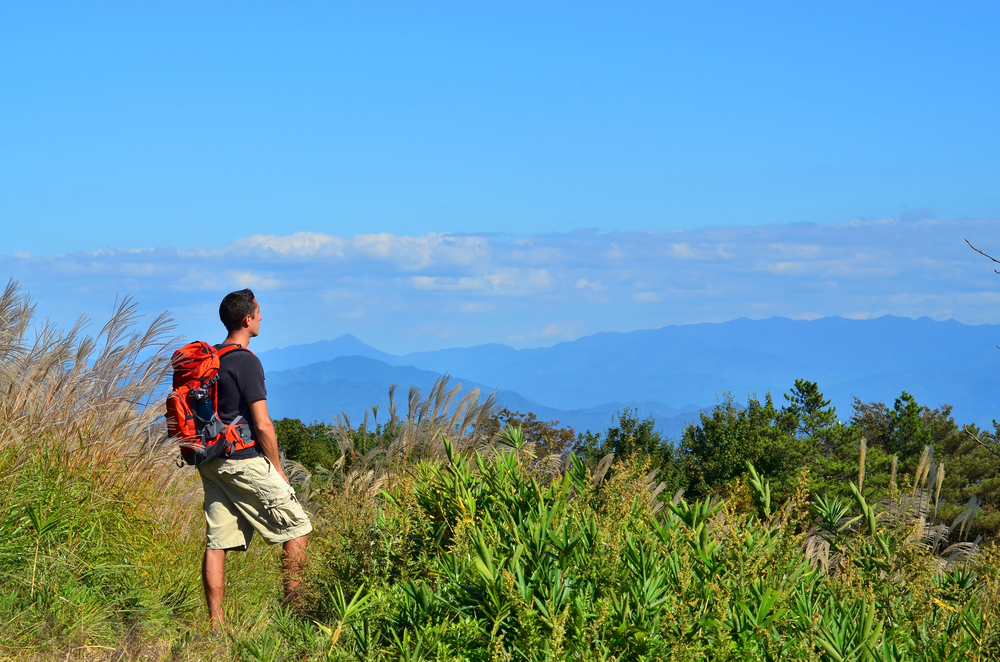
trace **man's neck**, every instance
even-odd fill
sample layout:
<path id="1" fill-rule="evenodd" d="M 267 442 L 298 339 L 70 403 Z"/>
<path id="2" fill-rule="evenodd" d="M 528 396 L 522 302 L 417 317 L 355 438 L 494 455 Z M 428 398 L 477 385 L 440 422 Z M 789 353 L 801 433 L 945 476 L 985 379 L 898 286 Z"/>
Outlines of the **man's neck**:
<path id="1" fill-rule="evenodd" d="M 229 333 L 229 334 L 223 343 L 224 345 L 233 344 L 237 344 L 244 348 L 247 348 L 251 337 L 247 329 L 240 329 Z"/>

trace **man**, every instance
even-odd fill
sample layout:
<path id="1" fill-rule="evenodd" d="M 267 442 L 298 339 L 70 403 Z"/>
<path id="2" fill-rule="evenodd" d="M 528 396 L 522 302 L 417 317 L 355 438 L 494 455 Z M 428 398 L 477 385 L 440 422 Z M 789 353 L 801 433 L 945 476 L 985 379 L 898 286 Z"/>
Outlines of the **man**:
<path id="1" fill-rule="evenodd" d="M 220 317 L 228 332 L 226 339 L 217 349 L 231 345 L 240 347 L 224 354 L 220 361 L 217 411 L 222 422 L 231 423 L 239 417 L 251 423 L 252 446 L 199 465 L 205 494 L 204 506 L 207 542 L 203 566 L 203 580 L 212 628 L 224 627 L 223 599 L 225 558 L 228 551 L 246 551 L 256 530 L 269 544 L 283 544 L 284 591 L 286 602 L 296 602 L 307 540 L 312 525 L 296 498 L 281 465 L 275 432 L 267 410 L 263 368 L 258 358 L 247 349 L 250 339 L 258 336 L 261 320 L 260 308 L 251 289 L 245 289 L 227 294 L 220 306 Z"/>

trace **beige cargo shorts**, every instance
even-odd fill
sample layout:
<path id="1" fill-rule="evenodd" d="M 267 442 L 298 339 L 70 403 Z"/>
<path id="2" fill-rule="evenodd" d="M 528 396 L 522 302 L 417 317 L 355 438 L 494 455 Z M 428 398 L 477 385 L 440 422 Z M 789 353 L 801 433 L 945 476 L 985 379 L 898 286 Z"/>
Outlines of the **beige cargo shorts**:
<path id="1" fill-rule="evenodd" d="M 296 497 L 293 488 L 282 479 L 269 460 L 262 456 L 235 460 L 218 458 L 198 466 L 205 493 L 204 508 L 208 549 L 248 549 L 255 531 L 261 535 L 268 544 L 279 544 L 312 532 L 311 522 Z"/>

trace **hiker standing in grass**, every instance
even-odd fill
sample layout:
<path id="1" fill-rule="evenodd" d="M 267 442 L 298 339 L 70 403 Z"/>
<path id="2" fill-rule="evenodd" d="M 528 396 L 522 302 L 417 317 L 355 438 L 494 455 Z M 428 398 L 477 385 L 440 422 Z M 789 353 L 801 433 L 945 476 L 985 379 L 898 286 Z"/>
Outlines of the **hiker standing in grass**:
<path id="1" fill-rule="evenodd" d="M 286 602 L 296 602 L 308 535 L 312 528 L 310 520 L 299 503 L 281 465 L 275 433 L 267 408 L 263 368 L 258 358 L 247 349 L 250 339 L 258 335 L 261 321 L 260 308 L 251 289 L 229 293 L 220 304 L 220 317 L 228 332 L 225 342 L 215 346 L 220 355 L 217 390 L 217 417 L 225 422 L 249 422 L 249 441 L 238 444 L 238 449 L 198 465 L 205 493 L 204 506 L 207 542 L 203 566 L 203 581 L 212 627 L 223 626 L 224 566 L 227 552 L 247 550 L 256 530 L 269 544 L 283 544 L 284 593 Z"/>

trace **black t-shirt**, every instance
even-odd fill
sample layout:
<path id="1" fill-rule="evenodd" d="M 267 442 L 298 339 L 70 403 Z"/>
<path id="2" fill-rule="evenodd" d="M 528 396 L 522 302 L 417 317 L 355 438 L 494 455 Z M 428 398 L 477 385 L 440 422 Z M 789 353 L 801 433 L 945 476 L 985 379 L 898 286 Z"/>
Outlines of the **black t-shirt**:
<path id="1" fill-rule="evenodd" d="M 250 411 L 250 403 L 266 399 L 265 379 L 262 364 L 253 353 L 245 349 L 234 349 L 223 355 L 220 360 L 219 379 L 217 387 L 218 405 L 217 413 L 223 422 L 229 424 L 238 416 L 242 417 L 241 422 L 250 425 L 252 439 L 256 440 L 256 433 Z M 258 443 L 252 447 L 234 452 L 228 458 L 233 459 L 245 459 L 260 455 Z M 217 350 L 225 345 L 216 345 Z"/>

